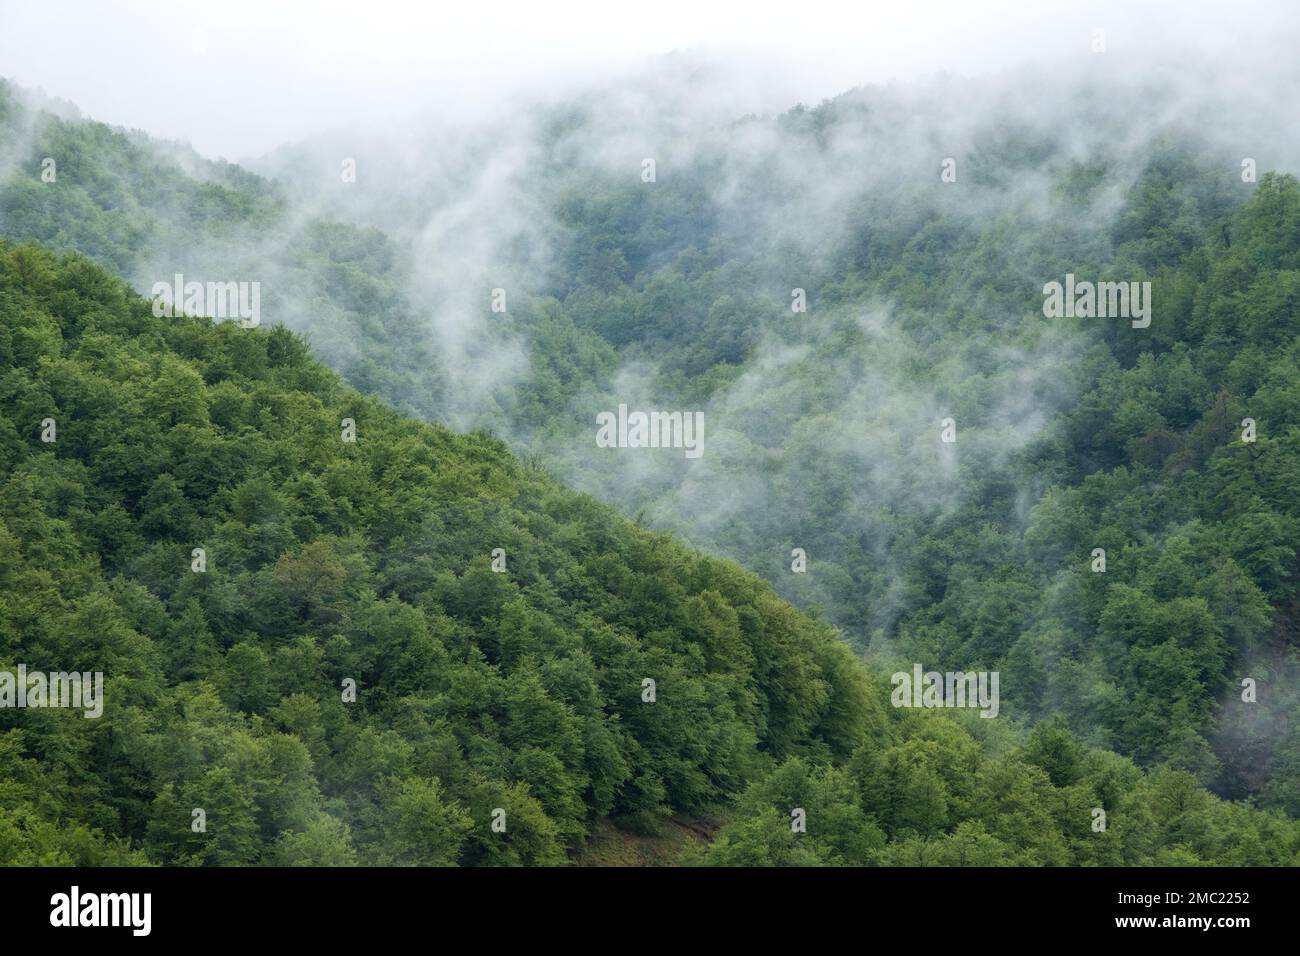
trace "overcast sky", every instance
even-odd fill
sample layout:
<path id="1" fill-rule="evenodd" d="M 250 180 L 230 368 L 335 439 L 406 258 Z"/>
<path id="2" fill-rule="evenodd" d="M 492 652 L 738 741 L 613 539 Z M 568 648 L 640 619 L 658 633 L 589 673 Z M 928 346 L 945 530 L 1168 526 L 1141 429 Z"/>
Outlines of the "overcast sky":
<path id="1" fill-rule="evenodd" d="M 780 110 L 798 101 L 813 103 L 856 85 L 948 71 L 963 74 L 994 71 L 1029 60 L 1068 61 L 1087 57 L 1093 28 L 1106 30 L 1109 68 L 1120 70 L 1154 57 L 1189 54 L 1257 61 L 1262 43 L 1295 55 L 1300 2 L 1290 0 L 1223 3 L 1050 0 L 964 2 L 843 0 L 725 0 L 474 0 L 453 4 L 392 0 L 280 2 L 266 0 L 0 0 L 0 75 L 71 101 L 93 118 L 192 143 L 205 156 L 252 157 L 315 132 L 361 121 L 392 121 L 428 109 L 455 118 L 478 114 L 509 97 L 562 91 L 640 68 L 650 59 L 675 51 L 716 58 L 733 65 L 732 86 L 748 111 Z"/>

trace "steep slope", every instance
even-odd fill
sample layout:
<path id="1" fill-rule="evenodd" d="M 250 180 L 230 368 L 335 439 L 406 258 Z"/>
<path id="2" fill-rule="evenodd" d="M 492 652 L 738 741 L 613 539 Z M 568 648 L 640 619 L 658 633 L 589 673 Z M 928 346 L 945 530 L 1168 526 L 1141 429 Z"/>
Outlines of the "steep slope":
<path id="1" fill-rule="evenodd" d="M 1 119 L 15 132 L 21 158 L 0 184 L 0 231 L 88 253 L 145 288 L 179 269 L 198 278 L 263 278 L 267 318 L 310 333 L 311 348 L 354 386 L 429 420 L 473 421 L 505 436 L 522 457 L 644 522 L 762 574 L 781 596 L 834 624 L 881 674 L 912 667 L 1002 672 L 1005 717 L 1026 725 L 1059 714 L 1084 741 L 1152 766 L 1184 768 L 1217 793 L 1300 814 L 1300 724 L 1295 607 L 1296 333 L 1297 186 L 1285 176 L 1243 180 L 1236 142 L 1259 142 L 1260 124 L 1192 99 L 1175 83 L 1134 90 L 1117 79 L 1052 80 L 1047 111 L 994 84 L 935 98 L 922 91 L 863 89 L 810 109 L 703 130 L 685 123 L 658 141 L 656 102 L 611 129 L 609 103 L 593 98 L 529 118 L 516 197 L 542 221 L 551 256 L 529 286 L 510 285 L 510 311 L 493 315 L 473 273 L 452 277 L 470 290 L 474 352 L 449 373 L 429 314 L 441 300 L 416 280 L 463 244 L 456 229 L 501 211 L 479 195 L 470 160 L 492 154 L 491 136 L 385 194 L 352 194 L 349 209 L 381 197 L 393 234 L 318 219 L 335 167 L 295 152 L 282 164 L 287 188 L 96 124 L 43 116 L 10 94 Z M 594 414 L 621 404 L 703 410 L 708 425 L 705 457 L 594 454 Z M 1153 324 L 1044 317 L 1042 285 L 1065 276 L 1152 282 Z M 507 240 L 481 251 L 507 274 L 537 252 L 504 227 Z M 667 152 L 658 182 L 641 183 L 628 136 Z M 56 185 L 38 181 L 42 155 L 75 156 Z M 431 178 L 469 176 L 464 204 L 438 205 L 463 185 Z M 942 182 L 938 158 L 956 153 L 957 181 Z M 951 416 L 959 441 L 940 445 L 939 423 Z M 793 287 L 805 291 L 810 311 L 790 311 Z M 1246 417 L 1258 422 L 1258 442 L 1239 440 Z M 808 553 L 807 574 L 792 570 L 792 549 Z M 1257 701 L 1242 700 L 1245 678 L 1258 683 Z M 1093 572 L 1095 548 L 1106 550 L 1106 573 Z"/>
<path id="2" fill-rule="evenodd" d="M 103 716 L 65 709 L 0 708 L 0 860 L 11 863 L 561 863 L 604 816 L 646 819 L 718 808 L 736 819 L 710 852 L 716 862 L 905 862 L 938 846 L 940 862 L 974 862 L 993 852 L 1021 863 L 1138 862 L 1170 858 L 1258 864 L 1294 862 L 1300 829 L 1284 817 L 1218 801 L 1173 770 L 1150 777 L 1117 756 L 1086 752 L 1061 730 L 1016 747 L 1006 723 L 897 712 L 832 630 L 785 605 L 754 575 L 640 528 L 513 459 L 499 442 L 411 420 L 341 384 L 289 331 L 153 315 L 150 304 L 86 259 L 0 241 L 0 670 L 104 672 Z M 792 844 L 788 804 L 810 813 L 808 841 Z M 1114 825 L 1094 833 L 1092 807 L 1107 807 Z"/>
<path id="3" fill-rule="evenodd" d="M 4 768 L 21 801 L 134 841 L 155 859 L 245 862 L 308 850 L 375 861 L 554 862 L 604 814 L 688 810 L 728 797 L 785 753 L 847 756 L 880 704 L 832 631 L 798 616 L 750 574 L 645 532 L 514 461 L 497 442 L 407 420 L 340 384 L 287 330 L 257 331 L 200 319 L 160 319 L 125 287 L 82 259 L 58 260 L 34 247 L 4 245 L 0 275 L 0 485 L 3 489 L 0 660 L 34 670 L 104 671 L 108 683 L 102 719 L 47 711 L 0 710 L 7 747 L 30 758 Z M 192 807 L 207 809 L 208 836 L 189 832 Z M 488 827 L 494 808 L 505 808 L 509 829 L 498 839 Z M 356 704 L 344 702 L 343 681 L 356 682 Z M 343 419 L 356 422 L 356 442 L 343 440 Z M 205 569 L 193 571 L 192 549 L 204 548 Z M 655 701 L 642 702 L 646 678 L 655 680 Z M 54 420 L 54 442 L 42 442 L 46 419 Z"/>

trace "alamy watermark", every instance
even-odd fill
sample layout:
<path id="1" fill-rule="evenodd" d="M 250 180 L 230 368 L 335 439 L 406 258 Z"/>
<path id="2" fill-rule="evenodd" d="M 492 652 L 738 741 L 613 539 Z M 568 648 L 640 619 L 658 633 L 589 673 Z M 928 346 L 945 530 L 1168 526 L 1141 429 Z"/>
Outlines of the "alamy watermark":
<path id="1" fill-rule="evenodd" d="M 260 324 L 260 282 L 235 281 L 211 282 L 185 281 L 183 274 L 176 273 L 171 284 L 164 281 L 154 282 L 151 292 L 154 298 L 153 313 L 155 317 L 174 317 L 178 310 L 183 314 L 207 316 L 216 319 L 237 319 L 243 328 L 254 328 Z"/>
<path id="2" fill-rule="evenodd" d="M 82 708 L 87 719 L 100 717 L 103 712 L 103 673 L 29 672 L 25 664 L 19 664 L 16 672 L 0 671 L 0 708 Z"/>
<path id="3" fill-rule="evenodd" d="M 995 718 L 999 711 L 999 672 L 922 672 L 922 665 L 914 664 L 912 672 L 897 672 L 892 675 L 891 683 L 895 688 L 891 695 L 891 704 L 896 707 L 938 708 L 943 707 L 980 708 L 982 718 Z"/>
<path id="4" fill-rule="evenodd" d="M 56 893 L 51 898 L 50 926 L 58 928 L 97 927 L 129 927 L 136 938 L 150 935 L 152 894 L 147 892 L 117 893 L 104 893 L 82 892 L 79 886 L 73 885 L 68 893 Z"/>
<path id="5" fill-rule="evenodd" d="M 1050 318 L 1130 318 L 1132 328 L 1147 328 L 1151 321 L 1151 282 L 1077 282 L 1073 273 L 1067 273 L 1064 284 L 1055 281 L 1049 282 L 1043 286 L 1043 315 Z"/>
<path id="6" fill-rule="evenodd" d="M 627 404 L 619 404 L 617 414 L 603 410 L 596 415 L 597 430 L 596 443 L 599 448 L 683 448 L 687 459 L 699 458 L 703 451 L 704 411 L 687 412 L 635 411 L 629 413 Z"/>

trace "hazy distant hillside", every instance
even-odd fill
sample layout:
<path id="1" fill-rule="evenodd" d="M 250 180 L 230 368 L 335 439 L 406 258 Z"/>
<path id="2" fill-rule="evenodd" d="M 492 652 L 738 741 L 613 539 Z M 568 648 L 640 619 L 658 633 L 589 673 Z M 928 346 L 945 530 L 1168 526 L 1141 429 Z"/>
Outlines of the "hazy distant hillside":
<path id="1" fill-rule="evenodd" d="M 1268 178 L 1252 153 L 1289 162 L 1295 141 L 1270 123 L 1270 101 L 1239 101 L 1234 83 L 1189 84 L 1178 78 L 1019 74 L 994 81 L 854 91 L 816 108 L 719 123 L 688 108 L 702 81 L 669 73 L 661 82 L 606 92 L 461 140 L 367 142 L 351 187 L 328 175 L 345 139 L 287 151 L 265 165 L 326 208 L 361 210 L 413 241 L 412 296 L 427 309 L 429 334 L 451 355 L 452 406 L 433 413 L 464 425 L 488 423 L 568 482 L 764 574 L 785 597 L 822 613 L 889 670 L 920 660 L 937 667 L 1002 669 L 1017 720 L 1059 713 L 1090 740 L 1152 765 L 1171 761 L 1235 797 L 1253 793 L 1294 812 L 1296 669 L 1292 619 L 1295 511 L 1276 475 L 1258 473 L 1224 505 L 1226 474 L 1253 451 L 1275 455 L 1289 474 L 1296 331 L 1289 287 L 1297 247 L 1294 181 Z M 612 454 L 594 447 L 596 414 L 619 407 L 704 411 L 705 454 Z M 1045 318 L 1042 287 L 1065 276 L 1152 284 L 1152 324 Z M 1265 415 L 1272 445 L 1242 446 L 1240 420 Z M 1267 702 L 1243 707 L 1241 678 L 1268 683 Z M 485 356 L 457 351 L 487 338 L 514 344 Z M 504 315 L 489 311 L 488 291 L 499 286 L 511 297 Z M 1105 577 L 1090 571 L 1096 547 L 1110 557 Z M 937 440 L 944 419 L 956 422 L 956 444 Z M 792 549 L 807 552 L 807 572 L 792 572 Z M 654 182 L 643 181 L 644 158 L 656 160 Z M 797 289 L 808 311 L 790 309 Z"/>
<path id="2" fill-rule="evenodd" d="M 230 164 L 209 162 L 180 147 L 75 117 L 63 118 L 35 109 L 27 94 L 0 80 L 0 233 L 84 254 L 119 273 L 146 295 L 157 281 L 171 283 L 178 272 L 191 281 L 260 281 L 266 320 L 309 333 L 315 349 L 357 386 L 390 395 L 423 394 L 430 397 L 418 410 L 428 413 L 440 392 L 440 362 L 411 313 L 404 289 L 409 266 L 401 250 L 379 232 L 303 215 L 286 202 L 278 185 Z M 55 159 L 54 182 L 42 181 L 43 159 Z"/>

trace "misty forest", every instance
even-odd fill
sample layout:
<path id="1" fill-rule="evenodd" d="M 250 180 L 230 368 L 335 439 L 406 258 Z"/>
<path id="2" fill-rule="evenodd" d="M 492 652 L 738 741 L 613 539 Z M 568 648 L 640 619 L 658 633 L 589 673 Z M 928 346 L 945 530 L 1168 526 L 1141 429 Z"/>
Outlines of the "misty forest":
<path id="1" fill-rule="evenodd" d="M 1140 79 L 1082 71 L 863 87 L 774 115 L 732 115 L 706 104 L 707 69 L 669 61 L 652 80 L 516 107 L 505 120 L 318 136 L 238 165 L 83 116 L 74 105 L 12 82 L 0 84 L 0 670 L 104 672 L 103 712 L 0 707 L 0 863 L 27 865 L 902 865 L 907 866 L 1298 865 L 1300 830 L 1300 186 L 1263 111 L 1155 74 Z M 620 409 L 700 412 L 699 449 L 600 447 L 596 416 Z M 1149 320 L 1045 314 L 1044 287 L 1067 278 L 1148 288 Z M 997 673 L 998 710 L 901 705 L 892 674 Z M 260 325 L 182 307 L 160 315 L 157 283 L 258 281 Z"/>

